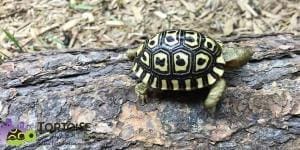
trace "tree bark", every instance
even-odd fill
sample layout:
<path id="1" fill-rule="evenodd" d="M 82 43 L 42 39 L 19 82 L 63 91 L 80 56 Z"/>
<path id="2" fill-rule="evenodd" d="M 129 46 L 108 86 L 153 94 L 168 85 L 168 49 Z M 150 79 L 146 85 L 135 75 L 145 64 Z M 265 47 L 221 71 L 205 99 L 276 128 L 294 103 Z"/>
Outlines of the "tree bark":
<path id="1" fill-rule="evenodd" d="M 225 77 L 228 86 L 217 109 L 215 114 L 209 114 L 203 107 L 203 103 L 207 90 L 203 90 L 191 92 L 160 92 L 154 91 L 150 92 L 147 103 L 143 105 L 138 101 L 134 91 L 135 80 L 130 70 L 132 63 L 124 58 L 126 48 L 94 49 L 53 50 L 22 54 L 0 65 L 0 113 L 2 120 L 7 117 L 26 122 L 31 128 L 38 129 L 38 122 L 53 123 L 58 122 L 62 123 L 67 122 L 78 123 L 82 122 L 91 123 L 90 132 L 60 130 L 49 134 L 43 133 L 39 134 L 37 142 L 23 145 L 23 149 L 48 148 L 52 147 L 63 148 L 86 148 L 119 149 L 129 148 L 184 149 L 300 149 L 300 64 L 300 38 L 289 34 L 277 34 L 256 37 L 230 38 L 224 39 L 224 41 L 232 41 L 242 47 L 247 46 L 252 47 L 255 53 L 251 61 L 245 66 L 238 70 L 225 72 Z M 3 145 L 0 148 L 11 148 Z"/>

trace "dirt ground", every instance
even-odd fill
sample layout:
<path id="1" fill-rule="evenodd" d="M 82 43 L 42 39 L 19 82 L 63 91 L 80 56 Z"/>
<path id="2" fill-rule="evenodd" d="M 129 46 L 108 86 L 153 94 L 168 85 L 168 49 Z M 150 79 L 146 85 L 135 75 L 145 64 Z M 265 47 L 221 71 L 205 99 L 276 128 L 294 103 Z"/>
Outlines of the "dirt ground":
<path id="1" fill-rule="evenodd" d="M 0 26 L 2 30 L 0 32 L 0 52 L 6 56 L 11 57 L 19 51 L 33 51 L 66 48 L 97 47 L 109 47 L 126 46 L 142 42 L 145 38 L 165 29 L 172 29 L 177 28 L 197 30 L 216 38 L 224 36 L 257 34 L 287 32 L 300 35 L 300 0 L 180 0 L 176 1 L 168 0 L 147 0 L 143 1 L 137 0 L 37 0 L 0 0 Z M 16 40 L 15 42 L 5 34 L 4 30 L 11 34 Z M 20 44 L 17 46 L 16 42 Z"/>

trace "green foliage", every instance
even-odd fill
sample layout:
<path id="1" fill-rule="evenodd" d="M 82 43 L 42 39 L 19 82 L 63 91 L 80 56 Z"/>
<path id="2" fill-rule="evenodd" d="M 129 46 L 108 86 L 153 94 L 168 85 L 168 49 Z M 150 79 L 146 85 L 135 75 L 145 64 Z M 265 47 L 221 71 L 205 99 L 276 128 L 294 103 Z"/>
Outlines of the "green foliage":
<path id="1" fill-rule="evenodd" d="M 8 39 L 13 42 L 16 47 L 17 47 L 18 51 L 19 52 L 23 52 L 23 50 L 19 43 L 19 42 L 15 37 L 15 36 L 6 30 L 4 29 L 1 30 L 5 33 L 5 34 Z"/>
<path id="2" fill-rule="evenodd" d="M 78 4 L 77 4 L 75 0 L 70 0 L 69 7 L 70 5 L 70 8 L 77 10 L 92 10 L 93 8 L 93 7 L 87 4 L 82 3 Z"/>
<path id="3" fill-rule="evenodd" d="M 56 44 L 58 48 L 65 48 L 63 41 L 58 38 L 57 36 L 50 34 L 49 33 L 46 37 L 46 39 L 50 41 L 51 42 L 55 43 Z"/>

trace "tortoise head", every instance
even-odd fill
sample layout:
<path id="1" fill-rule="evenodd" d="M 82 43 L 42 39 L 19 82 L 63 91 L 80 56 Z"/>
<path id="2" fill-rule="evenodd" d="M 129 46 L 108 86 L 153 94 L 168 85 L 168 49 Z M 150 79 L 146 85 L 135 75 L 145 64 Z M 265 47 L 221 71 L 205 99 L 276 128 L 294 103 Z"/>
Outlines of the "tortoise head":
<path id="1" fill-rule="evenodd" d="M 223 56 L 226 63 L 225 65 L 225 69 L 231 70 L 233 69 L 237 69 L 241 67 L 247 63 L 251 58 L 254 53 L 252 49 L 249 47 L 239 47 L 236 45 L 231 44 L 226 47 L 223 47 Z"/>

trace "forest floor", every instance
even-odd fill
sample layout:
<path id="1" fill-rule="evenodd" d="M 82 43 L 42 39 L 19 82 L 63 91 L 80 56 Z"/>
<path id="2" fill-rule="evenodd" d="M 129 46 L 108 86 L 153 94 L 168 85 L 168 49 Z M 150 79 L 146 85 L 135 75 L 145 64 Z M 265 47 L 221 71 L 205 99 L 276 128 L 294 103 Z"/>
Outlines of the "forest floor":
<path id="1" fill-rule="evenodd" d="M 278 0 L 274 1 L 264 0 L 182 0 L 175 1 L 167 0 L 158 1 L 154 0 L 141 1 L 139 0 L 31 0 L 21 1 L 11 0 L 0 0 L 0 28 L 0 52 L 8 57 L 12 57 L 19 52 L 25 52 L 54 49 L 67 48 L 82 48 L 111 47 L 126 46 L 142 42 L 146 37 L 150 36 L 159 31 L 176 28 L 191 29 L 205 33 L 213 37 L 218 38 L 223 36 L 263 34 L 264 33 L 280 33 L 284 32 L 293 33 L 299 36 L 300 30 L 300 0 Z"/>
<path id="2" fill-rule="evenodd" d="M 300 63 L 300 0 L 180 0 L 176 1 L 166 0 L 84 0 L 0 0 L 0 118 L 8 117 L 25 122 L 31 127 L 37 127 L 37 122 L 54 123 L 59 122 L 92 123 L 91 133 L 65 131 L 40 134 L 37 142 L 23 145 L 24 149 L 70 149 L 142 149 L 146 147 L 157 149 L 261 149 L 300 149 L 300 100 L 300 82 L 299 77 Z M 242 47 L 251 47 L 255 52 L 250 62 L 239 70 L 226 72 L 225 77 L 228 87 L 224 93 L 215 114 L 209 114 L 202 104 L 205 92 L 185 93 L 150 93 L 147 105 L 142 105 L 133 90 L 136 83 L 130 70 L 132 63 L 123 59 L 123 47 L 141 43 L 146 38 L 159 31 L 178 28 L 195 30 L 224 41 L 232 41 Z M 1 64 L 1 56 L 15 58 Z M 0 149 L 11 148 L 1 144 L 0 138 Z M 41 51 L 37 53 L 29 52 Z"/>

